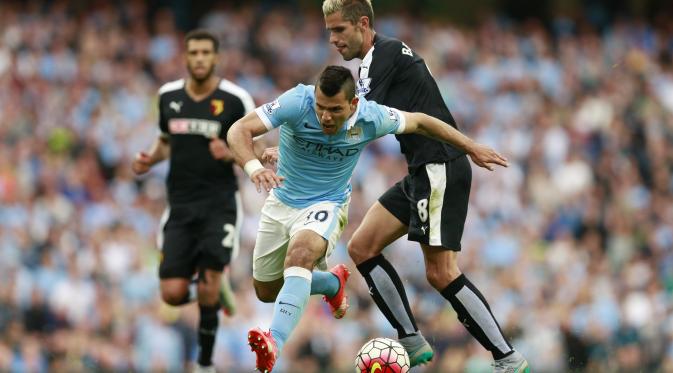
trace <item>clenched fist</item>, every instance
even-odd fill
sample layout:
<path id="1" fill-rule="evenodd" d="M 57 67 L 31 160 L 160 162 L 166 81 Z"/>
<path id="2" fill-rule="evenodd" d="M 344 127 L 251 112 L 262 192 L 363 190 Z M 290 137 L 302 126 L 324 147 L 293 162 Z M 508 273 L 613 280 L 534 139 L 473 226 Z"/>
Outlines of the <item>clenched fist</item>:
<path id="1" fill-rule="evenodd" d="M 138 152 L 136 156 L 132 163 L 132 171 L 137 175 L 141 175 L 146 173 L 151 169 L 152 165 L 150 157 L 147 153 L 143 152 Z"/>

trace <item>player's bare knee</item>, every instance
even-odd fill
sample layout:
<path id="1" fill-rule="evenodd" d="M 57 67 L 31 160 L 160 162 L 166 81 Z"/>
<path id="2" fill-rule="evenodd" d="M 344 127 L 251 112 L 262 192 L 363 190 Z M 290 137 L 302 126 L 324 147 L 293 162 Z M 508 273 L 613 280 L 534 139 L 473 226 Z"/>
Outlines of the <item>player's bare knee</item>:
<path id="1" fill-rule="evenodd" d="M 459 277 L 461 273 L 457 267 L 448 267 L 428 265 L 426 268 L 426 277 L 428 281 L 436 290 L 440 291 L 444 289 L 454 280 Z"/>
<path id="2" fill-rule="evenodd" d="M 298 244 L 289 251 L 286 258 L 285 263 L 285 268 L 296 267 L 309 268 L 313 267 L 317 259 L 317 254 L 313 252 L 311 248 L 302 244 Z"/>
<path id="3" fill-rule="evenodd" d="M 426 277 L 428 281 L 435 289 L 440 291 L 444 289 L 452 280 L 451 275 L 450 266 L 447 266 L 445 262 L 439 261 L 438 262 L 432 261 L 426 261 Z"/>
<path id="4" fill-rule="evenodd" d="M 359 264 L 368 259 L 366 254 L 363 249 L 363 246 L 360 246 L 357 241 L 351 239 L 348 243 L 347 247 L 348 253 L 352 260 L 357 264 Z"/>
<path id="5" fill-rule="evenodd" d="M 187 293 L 183 291 L 165 290 L 161 292 L 162 300 L 166 303 L 173 306 L 177 306 L 183 304 Z"/>
<path id="6" fill-rule="evenodd" d="M 348 243 L 348 254 L 351 258 L 355 264 L 359 264 L 378 255 L 380 251 L 373 245 L 369 244 L 369 245 L 364 241 L 359 239 L 353 238 Z"/>

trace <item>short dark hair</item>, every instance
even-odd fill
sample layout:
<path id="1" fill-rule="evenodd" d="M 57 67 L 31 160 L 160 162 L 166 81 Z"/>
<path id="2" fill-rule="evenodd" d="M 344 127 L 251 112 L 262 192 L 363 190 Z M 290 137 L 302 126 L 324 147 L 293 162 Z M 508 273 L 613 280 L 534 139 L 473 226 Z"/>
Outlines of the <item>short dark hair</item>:
<path id="1" fill-rule="evenodd" d="M 342 66 L 330 65 L 325 68 L 319 76 L 317 85 L 320 89 L 322 93 L 329 97 L 337 95 L 340 91 L 344 91 L 347 99 L 350 100 L 355 96 L 355 84 L 354 79 L 350 70 Z"/>
<path id="2" fill-rule="evenodd" d="M 361 16 L 367 16 L 369 20 L 369 27 L 373 29 L 374 21 L 374 14 L 371 0 L 327 0 L 323 2 L 323 14 L 327 16 L 339 11 L 341 11 L 341 15 L 343 19 L 348 21 L 352 24 L 357 23 Z"/>
<path id="3" fill-rule="evenodd" d="M 187 33 L 184 38 L 185 46 L 187 46 L 190 40 L 209 40 L 213 43 L 214 51 L 218 53 L 219 45 L 219 40 L 214 34 L 207 30 L 203 29 L 196 29 Z"/>

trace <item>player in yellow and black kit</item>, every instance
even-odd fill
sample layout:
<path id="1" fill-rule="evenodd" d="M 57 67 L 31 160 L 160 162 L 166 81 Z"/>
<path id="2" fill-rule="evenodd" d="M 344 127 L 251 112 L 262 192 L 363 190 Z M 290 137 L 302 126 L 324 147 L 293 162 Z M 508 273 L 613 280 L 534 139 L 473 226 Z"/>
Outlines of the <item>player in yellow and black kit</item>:
<path id="1" fill-rule="evenodd" d="M 168 192 L 168 206 L 162 218 L 158 241 L 163 254 L 159 270 L 161 296 L 164 301 L 172 305 L 186 304 L 197 294 L 200 313 L 198 336 L 200 349 L 196 371 L 213 372 L 212 354 L 218 323 L 217 312 L 224 302 L 222 288 L 223 271 L 238 250 L 238 238 L 242 212 L 236 179 L 233 168 L 233 158 L 225 142 L 227 131 L 233 123 L 255 109 L 252 98 L 244 89 L 213 74 L 217 63 L 218 40 L 207 31 L 195 30 L 185 36 L 186 58 L 189 77 L 165 84 L 159 89 L 159 119 L 160 135 L 149 152 L 140 152 L 131 165 L 135 174 L 145 174 L 154 164 L 169 158 L 170 168 L 166 183 Z M 196 294 L 189 288 L 196 273 L 198 277 Z"/>

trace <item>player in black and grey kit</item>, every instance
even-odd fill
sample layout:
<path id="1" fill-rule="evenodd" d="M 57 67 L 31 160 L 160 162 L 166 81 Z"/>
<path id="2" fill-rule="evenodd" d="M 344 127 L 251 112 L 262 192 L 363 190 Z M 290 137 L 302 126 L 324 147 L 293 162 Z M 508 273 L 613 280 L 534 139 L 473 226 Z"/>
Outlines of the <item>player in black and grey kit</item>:
<path id="1" fill-rule="evenodd" d="M 200 349 L 196 371 L 213 373 L 212 354 L 218 323 L 217 311 L 221 308 L 222 291 L 221 282 L 223 271 L 237 251 L 239 229 L 241 221 L 241 209 L 236 177 L 233 168 L 233 156 L 225 142 L 227 132 L 232 124 L 254 109 L 253 99 L 245 90 L 230 82 L 213 74 L 217 61 L 218 41 L 211 33 L 196 29 L 185 36 L 186 56 L 189 78 L 164 84 L 159 91 L 159 125 L 161 134 L 149 152 L 137 154 L 132 166 L 135 174 L 143 174 L 160 161 L 169 158 L 170 168 L 167 179 L 168 207 L 163 217 L 158 241 L 163 254 L 159 269 L 161 296 L 164 301 L 172 305 L 187 304 L 195 294 L 190 294 L 190 286 L 193 275 L 198 274 L 197 291 L 200 312 L 199 337 Z"/>
<path id="2" fill-rule="evenodd" d="M 416 326 L 402 283 L 396 271 L 381 253 L 386 246 L 406 234 L 410 240 L 419 242 L 423 250 L 428 281 L 450 302 L 464 326 L 494 357 L 496 371 L 526 372 L 529 364 L 507 341 L 482 294 L 460 271 L 457 264 L 457 254 L 461 249 L 461 239 L 467 212 L 471 180 L 471 168 L 466 156 L 463 152 L 444 143 L 416 135 L 396 135 L 408 163 L 409 175 L 386 192 L 369 210 L 348 245 L 349 254 L 366 280 L 374 300 L 391 324 L 397 329 L 400 341 L 408 351 L 412 366 L 426 363 L 433 358 L 433 351 Z M 454 119 L 445 104 L 435 81 L 422 58 L 403 42 L 376 33 L 373 28 L 373 10 L 369 0 L 325 0 L 323 5 L 326 27 L 330 33 L 330 43 L 334 44 L 345 60 L 361 59 L 357 91 L 369 100 L 410 112 L 422 112 L 438 118 L 456 127 Z"/>

